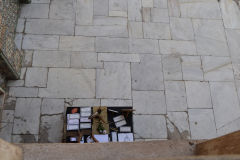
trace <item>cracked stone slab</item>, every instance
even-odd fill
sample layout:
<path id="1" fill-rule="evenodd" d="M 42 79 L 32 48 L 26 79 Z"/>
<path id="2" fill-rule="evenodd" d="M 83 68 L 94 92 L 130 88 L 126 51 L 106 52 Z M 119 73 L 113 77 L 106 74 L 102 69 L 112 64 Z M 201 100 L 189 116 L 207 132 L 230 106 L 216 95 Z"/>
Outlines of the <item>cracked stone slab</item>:
<path id="1" fill-rule="evenodd" d="M 187 100 L 188 104 L 188 108 L 212 108 L 211 96 L 209 84 L 208 82 L 189 81 L 188 81 L 185 82 L 186 86 Z"/>
<path id="2" fill-rule="evenodd" d="M 169 24 L 165 23 L 143 23 L 144 38 L 157 39 L 171 39 L 170 31 L 170 27 Z"/>
<path id="3" fill-rule="evenodd" d="M 25 83 L 25 86 L 30 87 L 46 87 L 47 82 L 47 78 L 48 70 L 47 68 L 27 68 Z"/>
<path id="4" fill-rule="evenodd" d="M 98 62 L 98 55 L 95 53 L 83 53 L 79 54 L 79 53 L 77 54 L 72 54 L 71 57 L 71 67 L 74 68 L 90 69 L 99 68 L 103 68 L 103 64 L 102 62 Z"/>
<path id="5" fill-rule="evenodd" d="M 134 109 L 137 111 L 134 113 L 139 114 L 166 114 L 166 108 L 165 95 L 163 91 L 133 91 L 133 109 Z"/>
<path id="6" fill-rule="evenodd" d="M 164 90 L 163 77 L 162 67 L 161 60 L 161 56 L 159 55 L 140 55 L 141 62 L 139 63 L 132 63 L 131 66 L 132 82 L 132 86 L 133 90 Z"/>
<path id="7" fill-rule="evenodd" d="M 142 12 L 141 14 L 142 8 L 142 4 L 141 0 L 128 0 L 128 20 L 131 21 L 142 21 Z"/>
<path id="8" fill-rule="evenodd" d="M 230 52 L 231 56 L 234 57 L 240 58 L 239 52 L 240 48 L 240 30 L 226 29 L 225 32 L 226 30 L 227 39 Z"/>
<path id="9" fill-rule="evenodd" d="M 39 131 L 40 115 L 41 99 L 39 98 L 18 98 L 16 102 L 15 116 L 14 121 L 13 134 L 38 134 Z"/>
<path id="10" fill-rule="evenodd" d="M 73 20 L 75 18 L 74 7 L 74 0 L 64 0 L 58 1 L 60 0 L 52 0 L 51 2 L 49 14 L 49 18 L 52 19 L 65 19 L 63 20 L 69 19 Z"/>
<path id="11" fill-rule="evenodd" d="M 10 87 L 9 92 L 9 96 L 14 97 L 37 97 L 38 95 L 38 88 L 34 88 L 18 87 Z"/>
<path id="12" fill-rule="evenodd" d="M 39 91 L 39 96 L 41 97 L 54 98 L 94 98 L 95 96 L 95 70 L 93 69 L 80 69 L 60 68 L 50 68 L 49 70 L 48 77 L 47 88 L 40 88 Z"/>
<path id="13" fill-rule="evenodd" d="M 64 99 L 50 99 L 44 98 L 42 101 L 41 110 L 41 114 L 46 115 L 57 114 L 64 113 Z"/>
<path id="14" fill-rule="evenodd" d="M 168 136 L 168 138 L 173 140 L 180 139 L 190 139 L 191 135 L 190 136 L 190 132 L 188 120 L 188 116 L 186 112 L 168 112 L 167 115 L 167 119 L 166 117 L 167 122 Z"/>
<path id="15" fill-rule="evenodd" d="M 140 62 L 140 58 L 138 54 L 128 54 L 112 53 L 98 53 L 98 61 L 114 62 Z"/>
<path id="16" fill-rule="evenodd" d="M 61 115 L 43 116 L 41 117 L 40 132 L 39 138 L 39 142 L 50 143 L 48 142 L 54 143 L 58 143 L 62 142 L 63 134 L 63 116 L 61 113 Z"/>
<path id="17" fill-rule="evenodd" d="M 21 6 L 21 10 L 20 15 L 21 18 L 48 18 L 49 8 L 49 4 L 25 4 Z"/>
<path id="18" fill-rule="evenodd" d="M 111 62 L 105 62 L 104 65 L 104 69 L 97 69 L 96 89 L 96 97 L 99 98 L 110 98 L 127 99 L 131 99 L 131 80 L 130 69 L 130 65 L 129 63 Z"/>
<path id="19" fill-rule="evenodd" d="M 117 107 L 128 106 L 133 106 L 133 104 L 132 100 L 128 100 L 116 99 L 101 99 L 101 106 Z"/>
<path id="20" fill-rule="evenodd" d="M 6 123 L 13 123 L 14 119 L 14 112 L 15 114 L 14 110 L 3 110 L 2 113 L 2 117 L 1 122 Z"/>
<path id="21" fill-rule="evenodd" d="M 217 129 L 218 129 L 227 124 L 235 120 L 240 117 L 240 110 L 239 101 L 236 90 L 235 85 L 233 82 L 210 82 L 210 86 L 212 99 L 213 106 Z"/>
<path id="22" fill-rule="evenodd" d="M 22 66 L 25 67 L 31 67 L 32 66 L 33 52 L 32 50 L 25 50 L 24 53 L 24 58 L 22 62 Z"/>
<path id="23" fill-rule="evenodd" d="M 191 135 L 192 139 L 209 139 L 216 138 L 217 136 L 216 132 L 216 128 L 214 120 L 213 110 L 211 109 L 189 109 L 188 111 L 190 126 L 191 131 Z"/>
<path id="24" fill-rule="evenodd" d="M 11 142 L 11 137 L 13 125 L 13 123 L 0 123 L 1 128 L 0 129 L 0 138 L 6 141 Z"/>
<path id="25" fill-rule="evenodd" d="M 133 118 L 134 126 L 134 130 L 135 138 L 141 138 L 146 139 L 150 138 L 155 139 L 166 139 L 167 137 L 167 133 L 166 120 L 164 116 L 160 115 L 134 115 Z"/>
<path id="26" fill-rule="evenodd" d="M 19 87 L 24 86 L 24 80 L 8 80 L 7 85 L 9 87 Z"/>
<path id="27" fill-rule="evenodd" d="M 227 124 L 222 127 L 217 129 L 217 132 L 218 136 L 223 136 L 230 133 L 237 131 L 239 131 L 240 129 L 240 118 L 237 119 Z"/>
<path id="28" fill-rule="evenodd" d="M 93 0 L 77 0 L 76 3 L 76 24 L 79 25 L 91 25 L 93 22 Z"/>

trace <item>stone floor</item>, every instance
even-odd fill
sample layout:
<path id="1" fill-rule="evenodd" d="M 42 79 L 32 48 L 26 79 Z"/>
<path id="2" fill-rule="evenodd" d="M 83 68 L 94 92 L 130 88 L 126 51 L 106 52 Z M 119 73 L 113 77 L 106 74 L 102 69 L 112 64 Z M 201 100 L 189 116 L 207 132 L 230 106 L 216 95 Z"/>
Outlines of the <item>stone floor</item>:
<path id="1" fill-rule="evenodd" d="M 0 137 L 13 142 L 60 142 L 62 136 L 64 111 L 67 106 L 92 106 L 96 105 L 109 106 L 132 106 L 136 111 L 134 117 L 134 130 L 136 140 L 175 139 L 210 139 L 240 129 L 240 107 L 239 103 L 240 89 L 240 10 L 233 0 L 172 0 L 32 0 L 32 4 L 22 6 L 17 28 L 16 45 L 26 52 L 20 80 L 8 82 L 9 94 L 6 100 L 1 123 Z"/>

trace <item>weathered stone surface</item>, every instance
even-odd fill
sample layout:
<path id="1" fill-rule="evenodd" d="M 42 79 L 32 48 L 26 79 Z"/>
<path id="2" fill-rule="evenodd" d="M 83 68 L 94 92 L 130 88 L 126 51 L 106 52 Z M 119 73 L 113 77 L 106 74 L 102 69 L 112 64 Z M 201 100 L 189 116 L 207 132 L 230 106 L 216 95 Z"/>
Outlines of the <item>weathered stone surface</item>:
<path id="1" fill-rule="evenodd" d="M 74 2 L 76 1 L 72 0 L 54 0 L 52 1 L 51 2 L 49 16 L 52 19 L 69 19 L 73 20 L 75 18 L 74 7 Z"/>
<path id="2" fill-rule="evenodd" d="M 227 45 L 223 23 L 221 20 L 210 20 L 197 19 L 193 20 L 193 26 L 196 38 L 197 50 L 199 55 L 208 55 L 223 56 L 227 56 L 229 55 L 228 51 L 228 47 Z"/>
<path id="3" fill-rule="evenodd" d="M 168 0 L 153 0 L 153 7 L 156 8 L 168 8 Z"/>
<path id="4" fill-rule="evenodd" d="M 35 51 L 33 55 L 33 67 L 70 67 L 70 54 L 69 56 L 68 52 L 54 51 Z"/>
<path id="5" fill-rule="evenodd" d="M 21 18 L 19 18 L 17 23 L 16 32 L 23 32 L 25 24 L 25 19 Z"/>
<path id="6" fill-rule="evenodd" d="M 134 113 L 139 114 L 166 114 L 166 109 L 165 96 L 163 91 L 133 91 L 133 109 L 134 109 L 137 111 Z"/>
<path id="7" fill-rule="evenodd" d="M 44 98 L 42 101 L 41 110 L 41 114 L 45 115 L 58 114 L 63 113 L 64 111 L 64 99 L 50 99 Z"/>
<path id="8" fill-rule="evenodd" d="M 25 77 L 26 72 L 26 68 L 24 66 L 23 68 L 21 68 L 20 78 L 22 81 Z"/>
<path id="9" fill-rule="evenodd" d="M 93 22 L 93 0 L 77 0 L 76 3 L 76 24 L 79 25 L 91 25 Z"/>
<path id="10" fill-rule="evenodd" d="M 74 21 L 68 20 L 62 20 L 44 19 L 29 19 L 31 20 L 27 20 L 25 29 L 25 33 L 34 34 L 40 34 L 57 35 L 73 35 L 74 33 Z"/>
<path id="11" fill-rule="evenodd" d="M 107 62 L 105 63 L 104 64 L 104 69 L 99 69 L 97 70 L 96 89 L 96 97 L 99 98 L 110 98 L 127 99 L 131 99 L 131 84 L 130 65 L 127 63 L 111 62 Z"/>
<path id="12" fill-rule="evenodd" d="M 150 22 L 151 18 L 151 8 L 142 8 L 142 14 L 143 22 Z"/>
<path id="13" fill-rule="evenodd" d="M 2 117 L 1 122 L 6 123 L 13 123 L 14 117 L 14 110 L 3 110 L 2 113 Z"/>
<path id="14" fill-rule="evenodd" d="M 131 53 L 135 53 L 140 54 L 138 53 L 148 54 L 146 53 L 153 54 L 159 54 L 159 47 L 158 42 L 157 40 L 145 39 L 130 39 L 129 42 L 129 52 Z"/>
<path id="15" fill-rule="evenodd" d="M 47 79 L 48 69 L 46 68 L 28 68 L 26 73 L 25 86 L 30 87 L 46 87 Z"/>
<path id="16" fill-rule="evenodd" d="M 34 135 L 30 134 L 28 135 L 12 135 L 12 143 L 37 143 L 38 141 L 38 135 Z"/>
<path id="17" fill-rule="evenodd" d="M 239 100 L 237 96 L 237 94 L 234 83 L 232 82 L 210 82 L 210 85 L 212 100 L 214 112 L 216 124 L 217 129 L 218 129 L 231 122 L 235 120 L 240 117 L 240 113 Z"/>
<path id="18" fill-rule="evenodd" d="M 11 137 L 13 125 L 12 123 L 0 123 L 1 128 L 0 129 L 0 138 L 6 141 L 11 142 Z"/>
<path id="19" fill-rule="evenodd" d="M 189 81 L 188 81 L 185 82 L 186 86 L 187 100 L 188 104 L 188 108 L 212 108 L 212 106 L 210 90 L 208 82 Z"/>
<path id="20" fill-rule="evenodd" d="M 95 51 L 95 38 L 91 37 L 74 36 L 61 36 L 60 39 L 59 48 L 60 50 L 69 51 Z"/>
<path id="21" fill-rule="evenodd" d="M 195 43 L 192 41 L 183 41 L 167 40 L 159 40 L 160 52 L 162 54 L 172 54 L 189 55 L 195 55 L 197 54 L 196 47 Z"/>
<path id="22" fill-rule="evenodd" d="M 163 70 L 164 74 L 164 79 L 167 80 L 181 80 L 183 79 L 182 76 L 181 61 L 181 57 L 177 55 L 166 55 L 162 57 Z"/>
<path id="23" fill-rule="evenodd" d="M 21 18 L 48 18 L 49 8 L 49 4 L 23 4 L 25 5 L 21 6 L 21 10 L 20 15 Z"/>
<path id="24" fill-rule="evenodd" d="M 168 112 L 167 114 L 166 121 L 167 119 L 168 136 L 169 139 L 174 139 L 172 140 L 181 139 L 189 139 L 190 137 L 190 132 L 188 120 L 188 116 L 186 112 Z"/>
<path id="25" fill-rule="evenodd" d="M 159 39 L 171 39 L 170 30 L 169 24 L 163 23 L 143 23 L 144 38 Z"/>
<path id="26" fill-rule="evenodd" d="M 10 87 L 9 94 L 9 96 L 16 97 L 37 97 L 38 93 L 38 88 L 33 88 L 17 87 Z"/>
<path id="27" fill-rule="evenodd" d="M 101 106 L 105 106 L 116 107 L 133 106 L 133 104 L 132 100 L 128 100 L 114 99 L 101 99 Z"/>
<path id="28" fill-rule="evenodd" d="M 179 18 L 171 17 L 170 20 L 170 25 L 172 38 L 175 40 L 194 40 L 194 33 L 191 19 L 187 18 Z"/>
<path id="29" fill-rule="evenodd" d="M 58 48 L 59 37 L 57 36 L 41 35 L 25 35 L 23 39 L 22 49 L 28 49 L 45 50 L 54 50 Z"/>
<path id="30" fill-rule="evenodd" d="M 142 22 L 137 22 L 129 21 L 128 25 L 129 37 L 132 38 L 143 38 L 143 35 Z"/>
<path id="31" fill-rule="evenodd" d="M 153 0 L 142 0 L 142 7 L 154 8 L 153 7 Z"/>
<path id="32" fill-rule="evenodd" d="M 4 109 L 9 110 L 15 110 L 16 100 L 18 98 L 11 97 L 7 97 L 5 100 L 4 105 Z"/>
<path id="33" fill-rule="evenodd" d="M 127 18 L 121 17 L 112 17 L 98 16 L 94 16 L 93 24 L 97 26 L 117 26 L 115 25 L 127 26 Z"/>
<path id="34" fill-rule="evenodd" d="M 227 124 L 222 127 L 217 129 L 217 135 L 219 136 L 223 136 L 230 133 L 237 131 L 239 131 L 240 129 L 240 118 L 239 118 L 235 120 L 230 123 Z"/>
<path id="35" fill-rule="evenodd" d="M 96 40 L 96 51 L 99 52 L 115 52 L 124 53 L 128 53 L 128 39 L 126 38 L 109 38 L 97 37 Z"/>
<path id="36" fill-rule="evenodd" d="M 151 9 L 151 22 L 156 22 L 165 23 L 169 23 L 168 9 L 152 8 Z"/>
<path id="37" fill-rule="evenodd" d="M 132 89 L 135 90 L 164 90 L 163 77 L 162 67 L 161 60 L 161 56 L 159 55 L 142 55 L 140 56 L 141 60 L 141 63 L 133 63 L 131 64 L 132 84 Z"/>
<path id="38" fill-rule="evenodd" d="M 142 10 L 141 0 L 128 0 L 128 20 L 133 21 L 142 21 L 142 17 L 141 8 Z"/>
<path id="39" fill-rule="evenodd" d="M 18 98 L 16 102 L 15 117 L 14 121 L 13 134 L 38 134 L 39 130 L 40 112 L 41 103 L 41 99 L 39 98 Z"/>
<path id="40" fill-rule="evenodd" d="M 181 15 L 182 17 L 197 18 L 215 19 L 221 19 L 221 14 L 218 2 L 217 0 L 203 0 L 199 1 L 193 0 L 180 0 L 180 5 Z"/>
<path id="41" fill-rule="evenodd" d="M 31 0 L 31 3 L 50 3 L 50 0 Z"/>
<path id="42" fill-rule="evenodd" d="M 24 53 L 24 58 L 22 62 L 22 66 L 25 67 L 31 67 L 32 66 L 33 52 L 32 50 L 25 50 Z"/>
<path id="43" fill-rule="evenodd" d="M 103 64 L 102 62 L 98 62 L 97 54 L 95 53 L 82 53 L 84 54 L 80 53 L 82 54 L 72 54 L 71 57 L 71 67 L 76 68 L 88 69 L 95 68 L 103 68 Z"/>
<path id="44" fill-rule="evenodd" d="M 112 53 L 99 53 L 98 56 L 98 61 L 108 61 L 112 62 L 110 61 L 115 62 L 140 62 L 140 58 L 138 54 L 128 54 Z"/>
<path id="45" fill-rule="evenodd" d="M 214 119 L 213 110 L 211 109 L 190 109 L 188 110 L 189 116 L 189 120 L 190 124 L 191 134 L 192 139 L 197 139 L 195 140 L 204 139 L 211 139 L 217 137 L 216 130 Z"/>
<path id="46" fill-rule="evenodd" d="M 166 102 L 167 106 L 167 111 L 186 111 L 187 109 L 187 102 L 186 97 L 185 86 L 184 82 L 180 81 L 165 81 Z"/>
<path id="47" fill-rule="evenodd" d="M 204 74 L 204 79 L 210 81 L 230 81 L 234 80 L 233 72 L 232 67 L 231 61 L 230 58 L 226 57 L 219 57 L 206 56 L 202 57 L 202 62 Z"/>
<path id="48" fill-rule="evenodd" d="M 114 37 L 128 37 L 128 31 L 127 26 L 121 25 L 117 25 L 119 26 L 76 26 L 75 29 L 75 33 L 76 35 L 87 36 L 97 36 Z"/>
<path id="49" fill-rule="evenodd" d="M 16 35 L 15 33 L 15 41 L 14 39 L 16 47 L 20 50 L 21 50 L 22 46 L 21 48 L 22 44 L 23 34 L 21 34 L 17 33 Z"/>
<path id="50" fill-rule="evenodd" d="M 73 102 L 73 106 L 77 106 L 81 107 L 92 106 L 90 107 L 95 106 L 100 106 L 100 99 L 75 99 Z"/>
<path id="51" fill-rule="evenodd" d="M 128 1 L 126 0 L 120 0 L 122 1 L 114 0 L 109 0 L 109 16 L 114 16 L 127 17 L 128 3 Z"/>
<path id="52" fill-rule="evenodd" d="M 240 12 L 239 7 L 236 3 L 236 1 L 232 0 L 221 0 L 220 3 L 220 5 L 222 13 L 223 20 L 225 28 L 238 29 L 240 29 Z"/>
<path id="53" fill-rule="evenodd" d="M 54 115 L 50 116 L 42 116 L 41 119 L 40 129 L 39 142 L 45 142 L 43 143 L 51 142 L 58 143 L 62 142 L 63 134 L 63 115 Z"/>
<path id="54" fill-rule="evenodd" d="M 238 30 L 226 29 L 225 32 L 226 30 L 227 39 L 230 52 L 230 53 L 232 57 L 236 57 L 240 58 L 239 49 L 240 51 L 240 30 Z"/>
<path id="55" fill-rule="evenodd" d="M 108 16 L 109 11 L 108 10 L 109 6 L 108 2 L 109 4 L 109 0 L 94 0 L 94 15 L 101 16 Z"/>
<path id="56" fill-rule="evenodd" d="M 134 128 L 135 138 L 161 138 L 167 138 L 167 134 L 166 121 L 164 116 L 160 115 L 134 115 L 133 119 L 134 123 Z"/>
<path id="57" fill-rule="evenodd" d="M 168 0 L 168 4 L 169 16 L 172 17 L 180 17 L 181 13 L 180 14 L 180 9 L 179 0 Z"/>
<path id="58" fill-rule="evenodd" d="M 7 84 L 7 86 L 12 87 L 19 87 L 24 86 L 24 80 L 9 80 Z"/>
<path id="59" fill-rule="evenodd" d="M 58 68 L 50 68 L 49 71 L 48 77 L 47 88 L 40 89 L 39 92 L 39 96 L 41 97 L 54 98 L 94 98 L 95 96 L 95 70 L 91 69 L 78 69 Z"/>
<path id="60" fill-rule="evenodd" d="M 182 64 L 183 80 L 199 80 L 199 81 L 203 80 L 203 73 L 201 63 L 201 58 L 198 56 L 182 56 L 181 59 Z"/>

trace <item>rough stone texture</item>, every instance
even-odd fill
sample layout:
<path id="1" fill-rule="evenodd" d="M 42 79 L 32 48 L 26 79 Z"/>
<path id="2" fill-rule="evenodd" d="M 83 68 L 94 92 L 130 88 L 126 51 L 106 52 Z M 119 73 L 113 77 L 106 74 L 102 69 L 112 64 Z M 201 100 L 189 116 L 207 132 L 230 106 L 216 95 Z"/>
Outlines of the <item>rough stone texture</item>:
<path id="1" fill-rule="evenodd" d="M 133 21 L 142 21 L 142 16 L 141 11 L 142 10 L 141 6 L 142 8 L 141 4 L 141 0 L 128 0 L 128 20 Z"/>
<path id="2" fill-rule="evenodd" d="M 48 69 L 46 68 L 28 68 L 26 73 L 25 86 L 30 87 L 46 87 L 47 79 Z"/>
<path id="3" fill-rule="evenodd" d="M 38 135 L 34 135 L 30 134 L 31 135 L 12 135 L 12 143 L 37 143 L 38 141 Z"/>
<path id="4" fill-rule="evenodd" d="M 122 1 L 114 0 L 109 0 L 109 16 L 114 16 L 127 17 L 128 3 L 128 1 L 126 0 L 120 0 Z"/>
<path id="5" fill-rule="evenodd" d="M 139 53 L 148 54 L 159 54 L 159 47 L 158 42 L 157 40 L 145 39 L 132 39 L 130 40 L 129 41 L 129 52 L 132 53 L 136 53 L 141 54 Z"/>
<path id="6" fill-rule="evenodd" d="M 143 33 L 142 22 L 135 22 L 131 21 L 131 22 L 129 21 L 128 27 L 129 33 L 129 37 L 132 38 L 143 38 Z"/>
<path id="7" fill-rule="evenodd" d="M 165 96 L 163 91 L 134 91 L 133 94 L 133 108 L 137 111 L 134 113 L 139 114 L 166 114 L 166 109 Z"/>
<path id="8" fill-rule="evenodd" d="M 57 114 L 64 113 L 64 99 L 45 99 L 45 97 L 42 101 L 41 110 L 41 114 L 46 115 Z"/>
<path id="9" fill-rule="evenodd" d="M 119 62 L 140 62 L 140 56 L 137 54 L 126 54 L 110 53 L 99 53 L 98 56 L 98 61 L 104 61 L 108 62 L 106 61 Z"/>
<path id="10" fill-rule="evenodd" d="M 77 0 L 76 3 L 76 24 L 81 25 L 91 25 L 93 21 L 93 0 Z"/>
<path id="11" fill-rule="evenodd" d="M 38 88 L 34 88 L 18 87 L 10 87 L 9 92 L 9 96 L 14 97 L 37 97 L 38 95 Z"/>
<path id="12" fill-rule="evenodd" d="M 16 102 L 16 106 L 15 113 L 13 130 L 13 134 L 38 134 L 39 130 L 40 112 L 41 103 L 41 99 L 37 98 L 18 98 Z"/>
<path id="13" fill-rule="evenodd" d="M 2 113 L 2 117 L 1 122 L 6 123 L 13 123 L 14 117 L 14 110 L 3 110 Z"/>
<path id="14" fill-rule="evenodd" d="M 1 128 L 0 129 L 0 138 L 5 140 L 6 141 L 11 142 L 11 137 L 13 125 L 12 123 L 0 123 Z"/>
<path id="15" fill-rule="evenodd" d="M 157 39 L 170 39 L 171 37 L 170 32 L 170 28 L 169 24 L 163 23 L 143 23 L 144 38 Z"/>
<path id="16" fill-rule="evenodd" d="M 167 55 L 162 57 L 162 62 L 163 66 L 164 78 L 166 80 L 182 80 L 182 75 L 181 64 L 181 60 L 179 56 L 177 55 Z"/>
<path id="17" fill-rule="evenodd" d="M 151 22 L 156 22 L 165 23 L 169 23 L 168 9 L 152 8 L 151 11 Z"/>
<path id="18" fill-rule="evenodd" d="M 48 18 L 49 8 L 49 4 L 26 4 L 21 7 L 20 17 L 23 18 Z"/>
<path id="19" fill-rule="evenodd" d="M 240 30 L 238 30 L 226 29 L 226 32 L 228 43 L 229 48 L 231 56 L 233 57 L 237 57 L 239 58 L 240 56 L 238 50 L 239 52 L 240 46 Z"/>
<path id="20" fill-rule="evenodd" d="M 85 107 L 88 106 L 100 106 L 100 99 L 75 99 L 73 102 L 73 106 Z"/>
<path id="21" fill-rule="evenodd" d="M 133 104 L 132 100 L 127 100 L 113 99 L 101 99 L 101 106 L 111 106 L 112 108 L 112 106 L 116 107 L 127 106 L 131 106 L 132 108 Z"/>
<path id="22" fill-rule="evenodd" d="M 50 7 L 49 16 L 52 19 L 69 19 L 73 20 L 75 18 L 74 7 L 74 0 L 60 0 L 62 1 L 56 0 L 52 0 L 51 3 Z"/>
<path id="23" fill-rule="evenodd" d="M 128 39 L 122 38 L 103 38 L 97 37 L 96 40 L 96 51 L 99 52 L 115 52 L 124 53 L 128 53 Z"/>
<path id="24" fill-rule="evenodd" d="M 103 68 L 103 64 L 102 62 L 98 62 L 97 58 L 97 54 L 95 53 L 87 53 L 83 54 L 72 54 L 71 57 L 71 67 L 76 68 L 90 69 L 93 68 Z"/>

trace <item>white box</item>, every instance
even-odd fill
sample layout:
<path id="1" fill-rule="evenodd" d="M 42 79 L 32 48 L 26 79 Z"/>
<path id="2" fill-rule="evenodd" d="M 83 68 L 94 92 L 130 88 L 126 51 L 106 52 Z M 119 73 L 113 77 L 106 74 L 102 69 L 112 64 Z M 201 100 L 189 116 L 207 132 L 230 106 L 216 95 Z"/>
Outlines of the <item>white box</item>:
<path id="1" fill-rule="evenodd" d="M 104 134 L 106 135 L 94 135 L 95 138 L 101 143 L 105 143 L 109 142 L 109 138 L 108 134 Z"/>
<path id="2" fill-rule="evenodd" d="M 133 133 L 118 133 L 118 141 L 121 142 L 133 142 Z"/>

